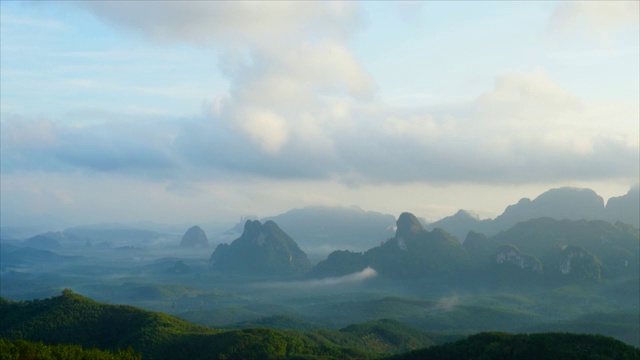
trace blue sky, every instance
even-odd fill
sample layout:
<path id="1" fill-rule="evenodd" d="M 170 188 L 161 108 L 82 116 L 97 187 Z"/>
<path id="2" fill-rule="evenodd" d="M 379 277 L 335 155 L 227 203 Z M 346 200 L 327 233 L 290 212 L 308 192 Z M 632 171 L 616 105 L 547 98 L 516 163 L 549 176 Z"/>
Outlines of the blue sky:
<path id="1" fill-rule="evenodd" d="M 621 195 L 639 182 L 639 2 L 219 2 L 1 2 L 1 210 L 2 226 L 40 222 L 70 224 L 148 220 L 166 222 L 234 221 L 244 214 L 273 215 L 292 208 L 318 204 L 352 206 L 396 215 L 405 210 L 432 221 L 465 208 L 491 218 L 522 197 L 535 197 L 549 188 L 563 186 L 591 187 L 605 198 Z"/>

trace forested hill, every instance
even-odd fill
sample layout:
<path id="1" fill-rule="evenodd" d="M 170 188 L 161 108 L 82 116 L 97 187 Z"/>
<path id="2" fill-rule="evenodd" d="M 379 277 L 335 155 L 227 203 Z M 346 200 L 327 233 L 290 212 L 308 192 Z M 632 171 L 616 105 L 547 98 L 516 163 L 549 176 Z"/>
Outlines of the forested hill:
<path id="1" fill-rule="evenodd" d="M 600 336 L 565 334 L 550 334 L 512 335 L 501 333 L 481 333 L 451 344 L 437 345 L 439 338 L 393 320 L 380 320 L 349 326 L 341 330 L 283 331 L 260 328 L 237 330 L 218 330 L 193 324 L 162 313 L 152 312 L 128 306 L 102 304 L 74 293 L 66 289 L 61 296 L 40 300 L 16 302 L 0 298 L 0 341 L 4 349 L 11 350 L 8 359 L 25 358 L 23 352 L 39 351 L 43 354 L 66 352 L 82 354 L 84 350 L 77 348 L 109 350 L 116 352 L 120 349 L 129 349 L 119 353 L 127 358 L 136 358 L 138 352 L 145 359 L 374 359 L 389 357 L 391 353 L 414 351 L 400 355 L 396 359 L 457 359 L 485 357 L 489 359 L 503 358 L 508 359 L 543 358 L 552 353 L 566 359 L 610 359 L 639 359 L 640 350 L 608 337 Z M 42 342 L 49 345 L 66 344 L 50 349 L 34 342 Z M 103 358 L 112 358 L 107 354 L 99 354 Z"/>
<path id="2" fill-rule="evenodd" d="M 260 328 L 237 330 L 220 330 L 192 324 L 178 318 L 161 313 L 148 311 L 129 306 L 103 304 L 84 297 L 69 290 L 64 290 L 61 296 L 40 300 L 16 302 L 0 298 L 0 337 L 14 341 L 20 339 L 31 341 L 41 341 L 47 344 L 69 344 L 114 351 L 131 347 L 136 352 L 143 354 L 143 359 L 232 359 L 239 358 L 262 359 L 291 358 L 321 358 L 325 359 L 378 358 L 392 353 L 425 347 L 434 343 L 425 333 L 395 321 L 375 322 L 352 327 L 339 331 L 320 330 L 310 332 L 282 331 Z"/>
<path id="3" fill-rule="evenodd" d="M 496 359 L 513 360 L 544 359 L 581 360 L 620 359 L 640 359 L 640 350 L 617 340 L 604 336 L 596 335 L 561 333 L 517 334 L 497 333 L 480 333 L 456 342 L 414 351 L 389 358 L 388 360 L 420 360 L 424 359 L 437 360 L 468 359 Z"/>

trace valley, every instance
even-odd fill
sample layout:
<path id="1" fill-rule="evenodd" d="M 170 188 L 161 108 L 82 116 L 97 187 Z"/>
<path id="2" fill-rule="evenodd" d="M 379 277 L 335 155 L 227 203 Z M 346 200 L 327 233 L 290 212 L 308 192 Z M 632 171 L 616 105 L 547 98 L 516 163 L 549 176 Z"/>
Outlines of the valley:
<path id="1" fill-rule="evenodd" d="M 191 228 L 184 234 L 126 228 L 104 230 L 86 228 L 44 233 L 23 240 L 3 239 L 0 293 L 5 301 L 29 302 L 35 299 L 57 298 L 63 291 L 104 304 L 125 305 L 170 315 L 214 332 L 259 329 L 300 333 L 330 342 L 334 346 L 377 351 L 381 354 L 400 353 L 457 340 L 481 332 L 531 333 L 564 332 L 605 335 L 634 347 L 640 347 L 639 231 L 635 226 L 598 220 L 560 220 L 549 217 L 526 220 L 490 236 L 470 231 L 463 243 L 444 229 L 428 230 L 414 214 L 402 213 L 396 222 L 394 235 L 364 251 L 336 250 L 317 262 L 309 261 L 303 248 L 274 221 L 247 220 L 241 235 L 228 244 L 212 245 L 202 230 Z M 198 241 L 187 247 L 187 234 L 194 234 Z M 369 336 L 384 333 L 385 339 L 372 340 Z M 354 339 L 353 333 L 363 333 L 367 336 Z M 349 358 L 341 352 L 338 358 Z"/>

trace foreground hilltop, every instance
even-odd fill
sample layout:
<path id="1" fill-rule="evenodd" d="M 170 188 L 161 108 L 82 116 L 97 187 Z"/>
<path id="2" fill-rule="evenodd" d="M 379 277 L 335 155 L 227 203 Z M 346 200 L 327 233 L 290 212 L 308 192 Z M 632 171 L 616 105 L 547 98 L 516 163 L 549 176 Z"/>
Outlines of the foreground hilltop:
<path id="1" fill-rule="evenodd" d="M 0 345 L 12 353 L 3 353 L 4 357 L 23 355 L 19 350 L 39 347 L 16 340 L 41 341 L 48 345 L 67 344 L 112 351 L 129 347 L 126 358 L 137 358 L 133 352 L 141 354 L 143 359 L 292 359 L 385 359 L 392 353 L 413 352 L 397 355 L 396 359 L 432 359 L 490 358 L 513 359 L 560 357 L 567 359 L 638 359 L 640 350 L 617 340 L 604 336 L 548 333 L 517 335 L 501 333 L 481 333 L 454 343 L 436 345 L 436 337 L 396 321 L 382 320 L 348 326 L 340 330 L 284 331 L 265 329 L 219 330 L 191 324 L 183 320 L 161 313 L 146 311 L 135 307 L 103 304 L 65 290 L 61 296 L 48 299 L 23 302 L 10 301 L 0 298 Z M 74 349 L 69 346 L 58 349 Z M 113 358 L 102 354 L 102 358 Z"/>

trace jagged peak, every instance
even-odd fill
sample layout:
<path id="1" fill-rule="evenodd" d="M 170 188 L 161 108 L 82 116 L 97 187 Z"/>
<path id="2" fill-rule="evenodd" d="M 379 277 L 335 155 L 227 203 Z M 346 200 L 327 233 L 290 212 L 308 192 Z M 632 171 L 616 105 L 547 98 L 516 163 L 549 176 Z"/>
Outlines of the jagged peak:
<path id="1" fill-rule="evenodd" d="M 396 223 L 397 228 L 396 233 L 397 238 L 401 237 L 405 237 L 414 235 L 424 231 L 424 229 L 422 225 L 415 215 L 408 212 L 405 212 L 401 214 Z"/>
<path id="2" fill-rule="evenodd" d="M 454 217 L 458 217 L 471 218 L 476 220 L 480 220 L 480 218 L 478 214 L 473 211 L 469 210 L 460 209 L 454 216 Z"/>

